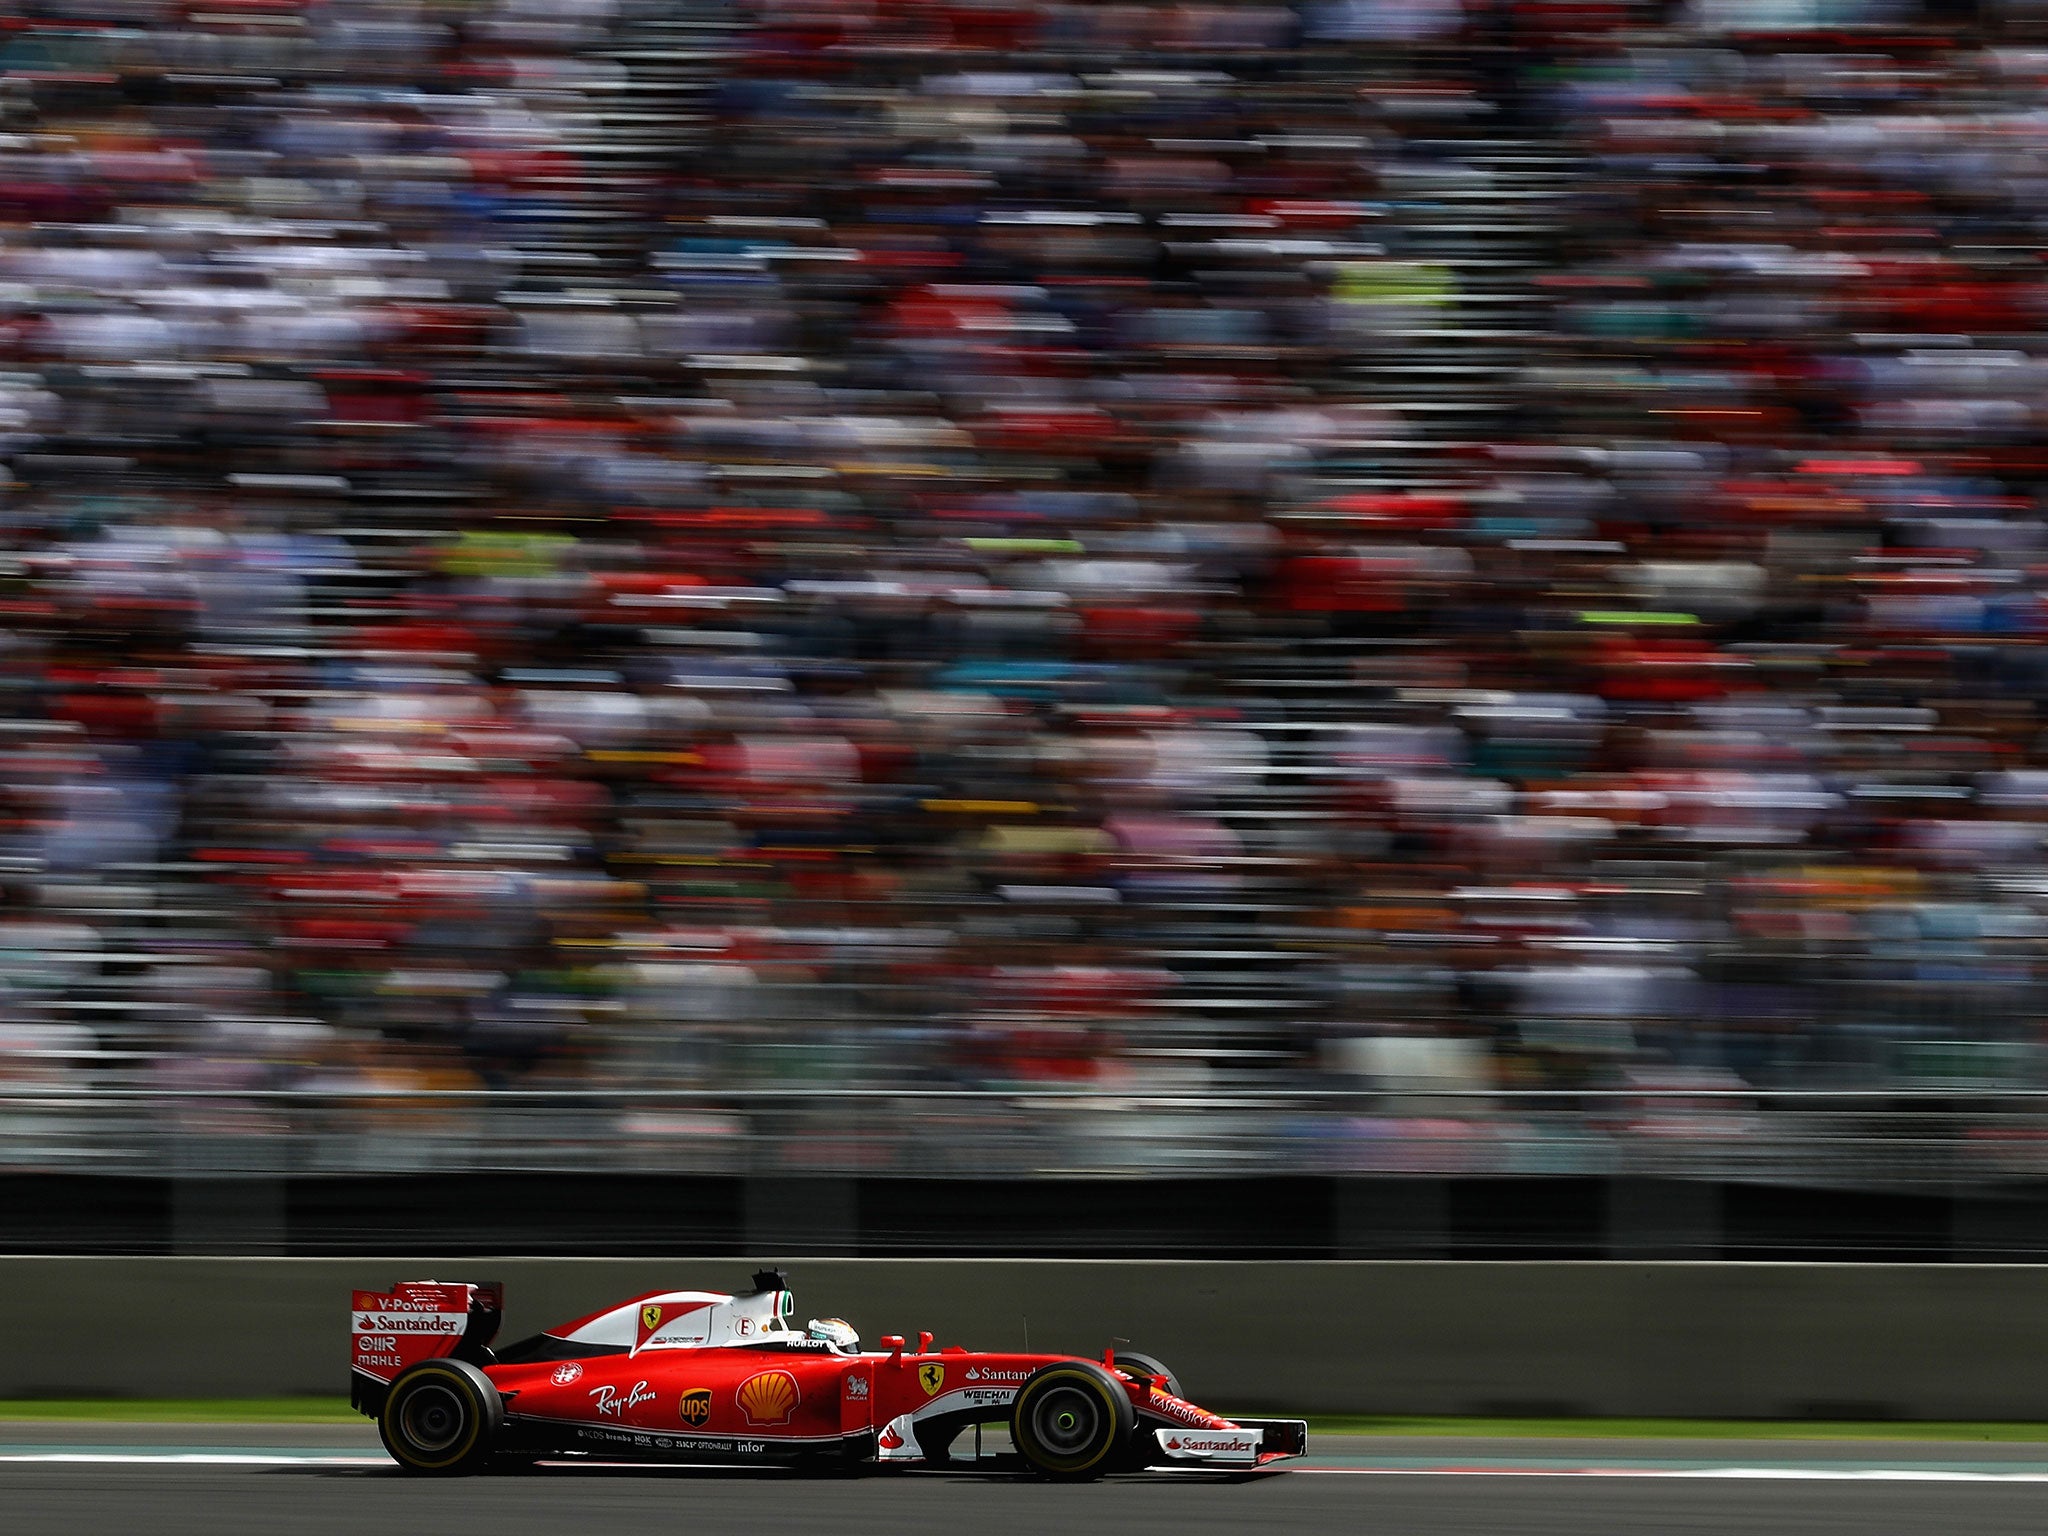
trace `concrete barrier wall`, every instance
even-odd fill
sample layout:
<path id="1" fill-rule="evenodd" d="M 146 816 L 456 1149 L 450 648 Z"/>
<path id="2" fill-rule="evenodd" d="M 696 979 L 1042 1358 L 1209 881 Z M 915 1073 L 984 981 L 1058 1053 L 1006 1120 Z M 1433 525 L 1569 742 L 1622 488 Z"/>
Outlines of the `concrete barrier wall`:
<path id="1" fill-rule="evenodd" d="M 1225 1410 L 1437 1414 L 1531 1413 L 1767 1417 L 1806 1416 L 2048 1420 L 2048 1267 L 1643 1263 L 1014 1261 L 820 1259 L 788 1263 L 801 1315 L 845 1315 L 869 1339 L 930 1328 L 941 1345 L 1032 1347 L 1097 1354 L 1115 1337 L 1168 1361 L 1197 1399 Z M 0 1295 L 10 1327 L 0 1343 L 0 1395 L 232 1396 L 345 1392 L 347 1291 L 405 1278 L 501 1278 L 507 1283 L 507 1340 L 649 1288 L 742 1286 L 754 1265 L 744 1260 L 390 1260 L 0 1257 Z"/>

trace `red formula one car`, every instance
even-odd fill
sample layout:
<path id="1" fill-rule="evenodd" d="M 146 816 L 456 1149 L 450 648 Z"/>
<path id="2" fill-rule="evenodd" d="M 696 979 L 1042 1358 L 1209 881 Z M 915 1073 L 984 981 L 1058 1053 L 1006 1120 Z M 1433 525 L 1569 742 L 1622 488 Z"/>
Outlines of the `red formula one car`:
<path id="1" fill-rule="evenodd" d="M 389 1453 L 409 1473 L 451 1475 L 528 1466 L 543 1460 L 782 1462 L 817 1469 L 879 1463 L 1008 1467 L 1066 1480 L 1172 1464 L 1251 1470 L 1305 1453 L 1306 1424 L 1299 1420 L 1228 1419 L 1187 1402 L 1170 1370 L 1146 1356 L 1111 1350 L 1099 1358 L 930 1348 L 931 1336 L 883 1338 L 880 1351 L 863 1351 L 851 1326 L 833 1319 L 792 1327 L 793 1300 L 780 1271 L 763 1271 L 745 1295 L 679 1289 L 640 1296 L 495 1351 L 491 1347 L 502 1313 L 502 1288 L 493 1284 L 412 1282 L 352 1295 L 352 1404 L 376 1420 Z M 952 1454 L 970 1428 L 973 1456 Z"/>

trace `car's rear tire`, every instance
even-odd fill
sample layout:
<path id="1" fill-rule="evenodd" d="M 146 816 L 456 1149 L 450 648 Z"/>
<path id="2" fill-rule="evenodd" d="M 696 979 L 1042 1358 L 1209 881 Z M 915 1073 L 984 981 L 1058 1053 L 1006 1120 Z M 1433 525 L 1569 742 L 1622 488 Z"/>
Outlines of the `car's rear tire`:
<path id="1" fill-rule="evenodd" d="M 387 1451 L 404 1471 L 419 1475 L 456 1476 L 482 1471 L 491 1463 L 493 1444 L 504 1424 L 503 1404 L 493 1384 L 476 1366 L 464 1361 L 444 1358 L 426 1361 L 402 1373 L 391 1385 L 379 1421 L 380 1436 Z"/>
<path id="2" fill-rule="evenodd" d="M 1044 1366 L 1027 1380 L 1011 1406 L 1011 1437 L 1017 1450 L 1031 1469 L 1049 1478 L 1077 1481 L 1096 1478 L 1120 1465 L 1135 1434 L 1135 1415 L 1125 1383 L 1094 1362 L 1073 1361 Z"/>
<path id="3" fill-rule="evenodd" d="M 1172 1370 L 1154 1357 L 1131 1351 L 1118 1351 L 1114 1357 L 1114 1366 L 1131 1374 L 1148 1376 L 1164 1391 L 1175 1398 L 1186 1398 L 1181 1385 Z"/>

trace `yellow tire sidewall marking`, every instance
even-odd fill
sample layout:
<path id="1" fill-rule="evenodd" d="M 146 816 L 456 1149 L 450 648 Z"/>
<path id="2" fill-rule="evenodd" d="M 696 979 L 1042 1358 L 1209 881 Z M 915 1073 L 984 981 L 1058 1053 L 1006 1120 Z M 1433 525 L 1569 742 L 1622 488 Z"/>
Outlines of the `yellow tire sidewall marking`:
<path id="1" fill-rule="evenodd" d="M 1088 1470 L 1109 1455 L 1116 1443 L 1116 1437 L 1113 1433 L 1106 1437 L 1102 1446 L 1095 1455 L 1084 1460 L 1066 1460 L 1046 1453 L 1042 1444 L 1039 1448 L 1047 1464 L 1062 1472 L 1076 1472 Z M 1109 1414 L 1109 1422 L 1114 1425 L 1117 1417 L 1116 1406 L 1104 1384 L 1087 1372 L 1069 1370 L 1060 1372 L 1056 1379 L 1086 1384 L 1102 1401 Z M 1034 1432 L 1032 1439 L 1036 1443 L 1037 1438 Z"/>
<path id="2" fill-rule="evenodd" d="M 414 1384 L 426 1379 L 436 1380 L 458 1388 L 472 1406 L 470 1429 L 462 1444 L 444 1458 L 430 1461 L 415 1454 L 407 1447 L 404 1458 L 411 1465 L 422 1470 L 440 1470 L 458 1463 L 473 1450 L 482 1430 L 484 1420 L 483 1405 L 476 1402 L 472 1384 L 458 1373 L 431 1369 L 414 1378 Z M 406 1443 L 401 1435 L 393 1434 L 390 1439 L 402 1447 Z"/>

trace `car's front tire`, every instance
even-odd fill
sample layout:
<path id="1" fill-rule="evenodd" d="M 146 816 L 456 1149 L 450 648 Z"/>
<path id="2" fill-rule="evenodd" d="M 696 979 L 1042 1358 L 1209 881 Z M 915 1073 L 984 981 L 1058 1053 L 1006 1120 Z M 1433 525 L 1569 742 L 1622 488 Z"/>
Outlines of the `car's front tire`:
<path id="1" fill-rule="evenodd" d="M 1117 1351 L 1113 1357 L 1116 1368 L 1131 1374 L 1149 1376 L 1159 1388 L 1174 1397 L 1185 1398 L 1185 1394 L 1176 1376 L 1165 1364 L 1154 1357 L 1133 1351 Z"/>
<path id="2" fill-rule="evenodd" d="M 1135 1415 L 1125 1384 L 1099 1365 L 1081 1360 L 1048 1365 L 1028 1378 L 1012 1405 L 1011 1432 L 1014 1445 L 1030 1468 L 1042 1475 L 1061 1480 L 1089 1480 L 1117 1467 L 1135 1432 Z"/>
<path id="3" fill-rule="evenodd" d="M 503 1404 L 494 1386 L 481 1370 L 468 1362 L 443 1358 L 420 1363 L 401 1374 L 392 1384 L 379 1419 L 380 1436 L 388 1452 L 405 1472 L 421 1475 L 456 1476 L 483 1471 L 492 1461 L 492 1446 L 504 1424 Z"/>

